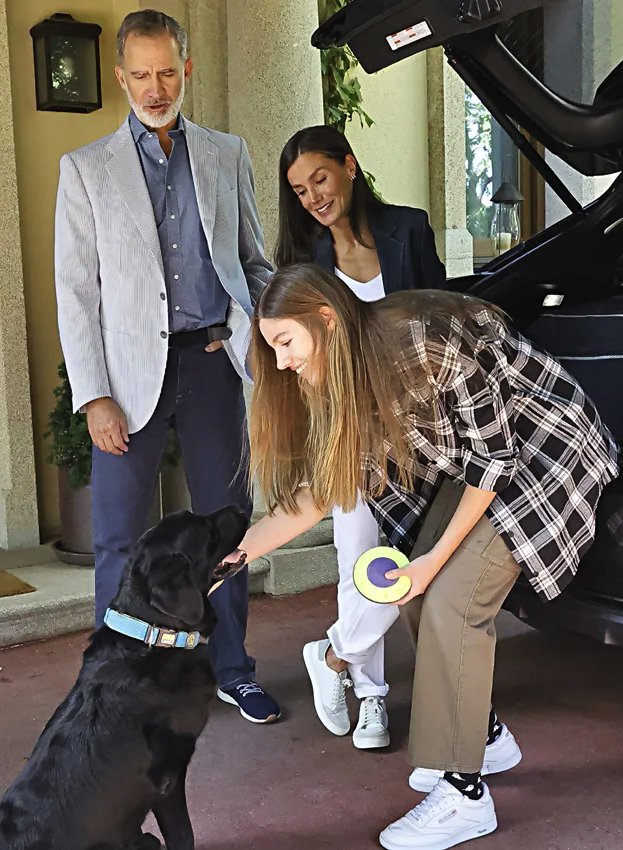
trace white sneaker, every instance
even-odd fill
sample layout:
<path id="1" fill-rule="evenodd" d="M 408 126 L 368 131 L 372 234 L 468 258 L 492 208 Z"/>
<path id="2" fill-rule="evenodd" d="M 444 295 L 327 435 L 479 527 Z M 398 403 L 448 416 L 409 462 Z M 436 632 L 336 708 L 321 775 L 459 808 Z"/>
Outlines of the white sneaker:
<path id="1" fill-rule="evenodd" d="M 338 674 L 327 665 L 325 657 L 330 644 L 328 639 L 307 643 L 303 649 L 303 657 L 312 685 L 315 710 L 320 720 L 327 729 L 334 734 L 340 736 L 346 735 L 350 730 L 350 721 L 345 694 L 346 688 L 350 687 L 352 683 L 346 671 Z"/>
<path id="2" fill-rule="evenodd" d="M 500 735 L 493 743 L 486 746 L 481 775 L 494 774 L 506 771 L 516 766 L 522 759 L 522 753 L 514 737 L 504 723 Z M 409 778 L 409 785 L 414 790 L 422 792 L 430 792 L 443 776 L 444 771 L 424 768 L 415 768 Z"/>
<path id="3" fill-rule="evenodd" d="M 460 843 L 489 834 L 497 828 L 497 821 L 493 801 L 487 787 L 484 783 L 484 794 L 480 800 L 474 801 L 463 795 L 449 783 L 442 779 L 422 802 L 399 820 L 389 825 L 379 836 L 380 845 L 388 850 L 446 850 Z"/>
<path id="4" fill-rule="evenodd" d="M 361 703 L 358 723 L 353 734 L 353 743 L 356 748 L 360 749 L 379 748 L 389 746 L 390 738 L 388 730 L 388 718 L 384 699 L 379 696 L 371 696 L 363 699 Z"/>

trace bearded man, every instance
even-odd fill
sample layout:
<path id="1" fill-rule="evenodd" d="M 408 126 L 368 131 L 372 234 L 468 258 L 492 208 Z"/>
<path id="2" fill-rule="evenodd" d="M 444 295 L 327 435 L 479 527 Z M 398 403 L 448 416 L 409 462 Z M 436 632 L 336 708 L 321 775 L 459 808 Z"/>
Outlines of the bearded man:
<path id="1" fill-rule="evenodd" d="M 207 514 L 234 502 L 251 514 L 247 482 L 247 449 L 242 381 L 248 378 L 245 365 L 247 340 L 254 303 L 270 276 L 254 194 L 251 162 L 243 139 L 200 127 L 181 116 L 180 109 L 193 65 L 187 54 L 187 36 L 177 21 L 160 11 L 144 10 L 128 14 L 118 31 L 116 76 L 130 103 L 130 115 L 116 133 L 61 157 L 56 217 L 55 268 L 60 336 L 76 409 L 85 412 L 93 444 L 92 489 L 95 562 L 95 627 L 101 627 L 130 548 L 146 528 L 169 428 L 174 427 L 181 446 L 194 513 Z M 264 724 L 279 717 L 279 705 L 255 683 L 255 662 L 245 650 L 248 603 L 248 573 L 245 568 L 210 596 L 219 621 L 210 643 L 211 657 L 222 700 L 238 706 L 243 717 Z"/>

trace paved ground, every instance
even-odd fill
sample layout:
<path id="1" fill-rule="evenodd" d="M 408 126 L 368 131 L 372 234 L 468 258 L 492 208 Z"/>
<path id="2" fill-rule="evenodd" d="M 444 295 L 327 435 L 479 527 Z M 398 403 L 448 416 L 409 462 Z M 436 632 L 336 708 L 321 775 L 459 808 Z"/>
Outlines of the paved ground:
<path id="1" fill-rule="evenodd" d="M 388 698 L 393 745 L 384 754 L 355 751 L 349 738 L 333 738 L 316 721 L 300 652 L 304 642 L 319 637 L 334 616 L 334 590 L 324 589 L 283 599 L 255 598 L 251 606 L 249 649 L 259 658 L 258 679 L 281 700 L 285 716 L 273 727 L 256 727 L 241 719 L 236 710 L 217 701 L 191 767 L 189 799 L 199 850 L 374 850 L 378 831 L 421 799 L 406 784 L 408 773 L 405 755 L 413 656 L 399 623 L 388 639 L 388 678 L 393 687 Z M 574 636 L 546 636 L 521 627 L 508 615 L 501 615 L 496 681 L 497 711 L 510 726 L 524 750 L 524 760 L 513 772 L 490 779 L 498 811 L 499 831 L 475 844 L 481 850 L 619 850 L 623 845 L 623 808 L 620 803 L 623 772 L 623 653 Z M 86 635 L 82 634 L 0 651 L 0 789 L 4 788 L 20 768 L 49 716 L 71 685 L 78 669 Z"/>

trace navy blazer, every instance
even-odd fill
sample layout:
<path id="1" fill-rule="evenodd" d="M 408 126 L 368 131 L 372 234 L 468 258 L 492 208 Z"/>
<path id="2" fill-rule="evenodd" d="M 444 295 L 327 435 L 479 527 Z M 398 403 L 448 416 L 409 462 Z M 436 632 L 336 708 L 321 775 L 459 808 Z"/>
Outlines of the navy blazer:
<path id="1" fill-rule="evenodd" d="M 445 267 L 437 255 L 433 231 L 429 224 L 426 212 L 420 209 L 386 204 L 370 207 L 368 214 L 368 225 L 372 233 L 379 260 L 385 293 L 409 289 L 441 289 L 445 287 L 446 277 Z M 335 265 L 333 242 L 329 228 L 324 228 L 314 245 L 313 262 L 333 272 Z"/>

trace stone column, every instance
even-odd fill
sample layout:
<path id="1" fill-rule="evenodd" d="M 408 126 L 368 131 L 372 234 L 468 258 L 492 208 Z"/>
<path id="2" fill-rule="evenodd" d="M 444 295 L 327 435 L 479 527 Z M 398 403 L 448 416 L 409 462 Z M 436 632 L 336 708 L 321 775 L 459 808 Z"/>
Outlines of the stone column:
<path id="1" fill-rule="evenodd" d="M 545 53 L 544 80 L 556 93 L 581 104 L 592 104 L 596 89 L 612 69 L 616 48 L 613 44 L 613 38 L 622 36 L 613 27 L 620 15 L 620 0 L 551 0 L 544 10 L 544 33 Z M 546 159 L 580 203 L 585 206 L 600 196 L 614 180 L 616 175 L 593 177 L 583 175 L 548 151 Z M 550 226 L 570 213 L 567 207 L 550 188 L 546 186 L 546 225 Z"/>
<path id="2" fill-rule="evenodd" d="M 611 35 L 612 57 L 612 66 L 613 68 L 623 60 L 623 4 L 617 2 L 612 3 L 611 18 Z"/>
<path id="3" fill-rule="evenodd" d="M 13 124 L 13 117 L 5 0 L 0 0 L 0 112 L 5 120 L 0 140 L 0 195 L 3 200 L 3 230 L 0 242 L 0 384 L 0 548 L 11 549 L 39 545 L 39 533 L 27 346 L 20 230 Z"/>
<path id="4" fill-rule="evenodd" d="M 264 231 L 267 257 L 272 257 L 277 231 L 278 205 L 278 160 L 283 145 L 294 132 L 306 126 L 324 123 L 319 51 L 311 47 L 310 36 L 318 24 L 318 0 L 227 0 L 229 131 L 245 137 L 253 162 L 257 200 Z M 266 558 L 268 570 L 263 589 L 274 594 L 297 592 L 337 581 L 335 550 L 332 544 L 332 520 L 326 518 L 314 529 Z M 254 516 L 259 519 L 265 509 L 256 497 Z"/>
<path id="5" fill-rule="evenodd" d="M 188 37 L 188 55 L 193 59 L 194 69 L 187 88 L 182 111 L 185 116 L 196 123 L 226 132 L 228 128 L 227 79 L 227 51 L 226 0 L 160 0 L 156 8 L 175 18 L 186 30 Z M 186 483 L 183 461 L 177 467 L 164 469 L 160 478 L 160 495 L 163 514 L 182 509 L 190 509 L 190 498 Z M 140 0 L 139 9 L 154 8 L 153 0 Z"/>
<path id="6" fill-rule="evenodd" d="M 429 162 L 427 114 L 427 58 L 425 53 L 420 53 L 369 76 L 361 67 L 356 68 L 356 76 L 361 86 L 364 109 L 375 122 L 371 127 L 362 126 L 356 117 L 346 126 L 346 134 L 363 169 L 376 177 L 376 187 L 386 201 L 393 204 L 419 207 L 429 210 Z"/>
<path id="7" fill-rule="evenodd" d="M 301 127 L 323 122 L 319 52 L 310 47 L 310 36 L 317 23 L 317 0 L 254 0 L 244 3 L 239 0 L 162 0 L 159 7 L 179 20 L 189 31 L 189 53 L 195 62 L 190 95 L 184 103 L 184 114 L 201 124 L 241 135 L 246 139 L 253 161 L 257 197 L 264 230 L 268 257 L 272 255 L 277 223 L 277 167 L 280 150 L 288 137 Z M 316 527 L 287 546 L 250 565 L 251 590 L 280 594 L 295 592 L 335 582 L 337 578 L 335 551 L 332 544 L 332 521 L 326 518 Z M 191 506 L 181 464 L 174 470 L 165 470 L 161 476 L 162 505 L 164 513 Z M 253 518 L 258 520 L 266 511 L 256 491 Z M 246 402 L 250 401 L 250 387 L 245 387 Z M 148 8 L 150 0 L 141 0 L 142 7 Z"/>
<path id="8" fill-rule="evenodd" d="M 225 132 L 229 130 L 228 97 L 227 32 L 227 0 L 188 0 L 188 27 L 190 39 L 190 53 L 194 61 L 194 69 L 192 79 L 192 115 L 187 113 L 196 123 Z"/>
<path id="9" fill-rule="evenodd" d="M 230 132 L 243 136 L 246 140 L 253 160 L 257 198 L 264 230 L 267 256 L 272 256 L 277 230 L 278 160 L 283 145 L 295 131 L 309 125 L 323 123 L 323 110 L 319 51 L 311 47 L 310 36 L 318 24 L 318 0 L 227 0 L 229 122 Z"/>
<path id="10" fill-rule="evenodd" d="M 449 67 L 441 48 L 427 51 L 428 88 L 429 169 L 430 179 L 430 219 L 436 238 L 438 253 L 445 264 L 449 278 L 473 273 L 473 240 L 466 227 L 465 148 L 465 87 L 458 75 Z"/>

